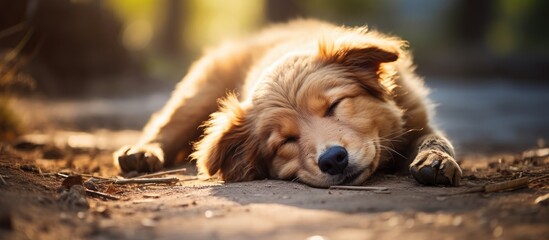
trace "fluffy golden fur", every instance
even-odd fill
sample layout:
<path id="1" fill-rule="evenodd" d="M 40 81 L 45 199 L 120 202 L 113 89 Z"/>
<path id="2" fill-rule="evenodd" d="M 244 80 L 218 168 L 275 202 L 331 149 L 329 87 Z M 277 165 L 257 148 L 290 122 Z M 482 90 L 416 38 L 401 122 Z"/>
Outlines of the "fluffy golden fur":
<path id="1" fill-rule="evenodd" d="M 209 176 L 217 175 L 225 181 L 244 181 L 268 178 L 294 180 L 320 187 L 343 184 L 360 185 L 382 165 L 391 165 L 407 159 L 413 160 L 410 166 L 411 173 L 422 184 L 458 184 L 462 172 L 455 161 L 452 145 L 429 123 L 429 105 L 423 81 L 415 75 L 410 55 L 403 40 L 363 28 L 339 27 L 315 20 L 298 20 L 273 26 L 247 39 L 225 44 L 209 52 L 193 65 L 162 110 L 150 119 L 139 142 L 133 146 L 125 147 L 115 153 L 115 159 L 123 171 L 154 171 L 190 157 L 195 160 L 200 173 Z M 345 157 L 345 165 L 330 160 L 327 167 L 318 165 L 322 156 L 331 151 L 336 146 Z"/>

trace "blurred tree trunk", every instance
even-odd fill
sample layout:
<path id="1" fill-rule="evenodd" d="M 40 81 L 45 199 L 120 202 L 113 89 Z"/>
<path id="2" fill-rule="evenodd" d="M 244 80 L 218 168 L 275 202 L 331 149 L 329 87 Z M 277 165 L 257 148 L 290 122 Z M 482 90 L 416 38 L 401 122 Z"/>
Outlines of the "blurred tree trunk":
<path id="1" fill-rule="evenodd" d="M 480 45 L 484 44 L 486 36 L 491 26 L 495 16 L 496 1 L 492 0 L 462 0 L 457 2 L 456 15 L 456 22 L 455 26 L 456 32 L 456 37 L 460 39 L 463 44 L 470 46 Z"/>
<path id="2" fill-rule="evenodd" d="M 300 14 L 301 10 L 296 0 L 267 0 L 266 10 L 267 20 L 270 22 L 285 22 L 291 19 L 298 17 L 302 17 Z"/>
<path id="3" fill-rule="evenodd" d="M 166 16 L 162 31 L 160 43 L 161 50 L 166 54 L 174 57 L 182 53 L 182 34 L 184 31 L 182 21 L 183 16 L 184 12 L 186 1 L 174 0 L 168 0 L 165 5 L 165 10 Z"/>
<path id="4" fill-rule="evenodd" d="M 25 27 L 4 36 L 0 40 L 0 52 L 12 49 L 18 46 L 23 46 L 18 53 L 25 58 L 29 58 L 29 63 L 24 70 L 36 80 L 37 89 L 51 95 L 64 96 L 81 96 L 91 88 L 92 83 L 109 84 L 110 78 L 106 77 L 125 73 L 134 68 L 134 63 L 119 39 L 122 29 L 122 24 L 116 15 L 102 7 L 101 1 L 35 0 L 20 0 L 14 1 L 0 0 L 0 31 L 21 24 Z"/>

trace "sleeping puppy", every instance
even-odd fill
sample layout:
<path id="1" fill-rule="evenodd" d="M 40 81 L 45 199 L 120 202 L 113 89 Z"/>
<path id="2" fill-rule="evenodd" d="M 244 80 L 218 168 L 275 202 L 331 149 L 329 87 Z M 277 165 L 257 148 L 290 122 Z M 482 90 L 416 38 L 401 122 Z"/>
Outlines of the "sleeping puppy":
<path id="1" fill-rule="evenodd" d="M 285 24 L 275 25 L 247 39 L 227 43 L 207 53 L 192 66 L 162 110 L 154 115 L 144 129 L 142 137 L 135 145 L 125 147 L 113 154 L 122 171 L 155 171 L 191 158 L 195 160 L 200 174 L 219 177 L 228 182 L 269 178 L 298 181 L 316 187 L 327 187 L 333 185 L 361 185 L 380 167 L 408 163 L 411 174 L 418 182 L 428 185 L 459 185 L 462 173 L 456 161 L 452 144 L 430 124 L 428 94 L 421 78 L 415 75 L 410 53 L 405 50 L 406 41 L 362 28 L 340 27 L 314 20 L 297 20 Z"/>

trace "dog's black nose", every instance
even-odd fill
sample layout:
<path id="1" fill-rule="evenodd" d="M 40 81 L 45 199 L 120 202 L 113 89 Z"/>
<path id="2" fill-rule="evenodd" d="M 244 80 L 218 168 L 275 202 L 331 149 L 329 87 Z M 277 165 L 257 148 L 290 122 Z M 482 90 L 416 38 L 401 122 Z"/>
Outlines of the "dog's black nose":
<path id="1" fill-rule="evenodd" d="M 328 148 L 323 154 L 321 154 L 318 160 L 318 164 L 321 171 L 333 175 L 341 174 L 348 165 L 348 154 L 345 148 L 338 146 Z"/>

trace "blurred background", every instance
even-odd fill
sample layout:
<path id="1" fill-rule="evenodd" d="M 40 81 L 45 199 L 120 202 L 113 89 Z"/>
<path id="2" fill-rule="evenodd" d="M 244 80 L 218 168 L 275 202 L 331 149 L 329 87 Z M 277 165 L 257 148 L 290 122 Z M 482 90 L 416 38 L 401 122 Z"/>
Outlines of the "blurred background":
<path id="1" fill-rule="evenodd" d="M 325 0 L 48 0 L 0 0 L 0 138 L 4 141 L 12 141 L 22 134 L 51 132 L 56 130 L 101 131 L 140 130 L 152 113 L 164 104 L 174 86 L 186 73 L 188 67 L 205 49 L 227 39 L 243 37 L 271 23 L 297 18 L 314 18 L 352 26 L 367 25 L 372 29 L 399 36 L 409 41 L 420 73 L 432 89 L 432 98 L 438 105 L 436 121 L 455 142 L 459 150 L 465 153 L 511 152 L 542 145 L 549 136 L 549 85 L 546 71 L 549 67 L 549 29 L 545 15 L 549 10 L 549 1 L 521 0 L 456 0 L 440 1 L 418 0 L 385 0 L 373 1 L 351 0 L 331 1 Z"/>

